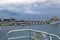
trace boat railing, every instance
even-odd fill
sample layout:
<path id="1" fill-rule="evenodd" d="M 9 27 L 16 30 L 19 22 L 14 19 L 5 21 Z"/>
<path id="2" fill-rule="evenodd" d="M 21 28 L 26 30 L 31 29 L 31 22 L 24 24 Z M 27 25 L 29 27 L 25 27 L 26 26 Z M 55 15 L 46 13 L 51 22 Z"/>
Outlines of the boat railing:
<path id="1" fill-rule="evenodd" d="M 6 39 L 9 40 L 60 40 L 60 37 L 57 35 L 45 32 L 36 30 L 28 29 L 20 29 L 16 30 L 13 30 L 9 31 L 6 35 Z"/>

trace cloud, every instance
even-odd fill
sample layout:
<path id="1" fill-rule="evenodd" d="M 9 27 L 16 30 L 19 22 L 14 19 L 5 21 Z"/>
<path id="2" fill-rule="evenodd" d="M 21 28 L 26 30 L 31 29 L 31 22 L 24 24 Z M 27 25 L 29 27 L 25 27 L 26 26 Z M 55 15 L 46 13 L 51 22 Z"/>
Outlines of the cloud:
<path id="1" fill-rule="evenodd" d="M 41 2 L 45 2 L 47 0 L 0 0 L 0 4 L 4 4 L 13 3 L 32 3 L 40 1 Z"/>
<path id="2" fill-rule="evenodd" d="M 23 13 L 28 14 L 42 14 L 39 12 L 28 9 L 23 11 L 25 12 Z"/>
<path id="3" fill-rule="evenodd" d="M 50 3 L 60 4 L 60 0 L 49 0 L 52 2 Z"/>
<path id="4" fill-rule="evenodd" d="M 26 10 L 23 12 L 30 14 L 28 13 L 32 14 L 35 13 L 31 10 Z"/>
<path id="5" fill-rule="evenodd" d="M 2 10 L 2 9 L 5 9 L 11 12 L 13 12 L 17 14 L 19 13 L 19 14 L 43 14 L 45 12 L 45 15 L 47 13 L 49 14 L 49 11 L 51 13 L 52 12 L 53 13 L 53 10 L 55 10 L 55 9 L 53 9 L 54 7 L 56 8 L 57 6 L 56 7 L 55 6 L 52 6 L 52 4 L 57 4 L 59 2 L 55 0 L 49 0 L 47 1 L 47 0 L 25 0 L 23 1 L 23 0 L 19 0 L 17 1 L 17 0 L 14 1 L 11 0 L 8 1 L 8 0 L 5 0 L 6 2 L 5 3 L 8 3 L 9 2 L 11 3 L 12 2 L 13 4 L 4 5 L 2 6 L 2 9 L 0 8 Z M 20 4 L 20 3 L 26 3 L 27 2 L 27 3 L 33 3 L 28 5 L 27 4 Z M 42 3 L 42 5 L 40 5 L 40 2 Z M 1 2 L 4 2 L 4 1 L 1 1 Z M 50 8 L 52 8 L 51 10 Z M 19 2 L 17 3 L 17 2 Z M 45 3 L 43 4 L 43 3 Z M 32 5 L 32 4 L 34 4 Z M 46 9 L 48 9 L 46 10 Z M 2 3 L 1 3 L 2 4 Z M 19 4 L 18 3 L 19 3 Z M 59 7 L 60 8 L 60 7 Z M 52 10 L 52 11 L 51 11 Z"/>

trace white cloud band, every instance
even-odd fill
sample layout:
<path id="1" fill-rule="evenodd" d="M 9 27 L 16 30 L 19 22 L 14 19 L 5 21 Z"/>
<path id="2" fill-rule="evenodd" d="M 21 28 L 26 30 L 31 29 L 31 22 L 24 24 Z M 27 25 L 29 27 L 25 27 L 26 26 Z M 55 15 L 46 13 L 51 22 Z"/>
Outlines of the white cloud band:
<path id="1" fill-rule="evenodd" d="M 12 3 L 31 3 L 39 1 L 41 2 L 45 2 L 47 0 L 0 0 L 0 4 Z"/>

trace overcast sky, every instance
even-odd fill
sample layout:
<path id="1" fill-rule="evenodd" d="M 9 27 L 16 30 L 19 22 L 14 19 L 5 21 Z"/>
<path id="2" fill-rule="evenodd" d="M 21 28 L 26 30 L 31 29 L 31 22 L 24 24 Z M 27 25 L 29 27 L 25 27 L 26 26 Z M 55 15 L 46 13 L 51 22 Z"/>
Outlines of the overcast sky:
<path id="1" fill-rule="evenodd" d="M 12 3 L 19 3 L 17 2 L 22 3 L 31 3 L 39 1 L 41 2 L 45 2 L 47 0 L 0 0 L 0 4 Z"/>
<path id="2" fill-rule="evenodd" d="M 7 17 L 7 16 L 10 16 L 10 17 L 12 16 L 13 17 L 14 16 L 14 17 L 17 17 L 18 16 L 20 17 L 22 13 L 24 15 L 24 14 L 38 14 L 40 16 L 39 14 L 60 14 L 60 7 L 59 6 L 60 6 L 60 0 L 0 0 L 0 5 L 1 7 L 0 7 L 0 10 L 1 12 L 0 12 L 0 17 Z M 10 3 L 13 3 L 14 5 L 16 4 L 19 3 L 19 4 L 25 4 L 26 3 L 26 4 L 33 4 L 33 3 L 37 3 L 38 1 L 39 3 L 44 3 L 44 5 L 39 6 L 38 4 L 34 4 L 34 5 L 28 5 L 26 6 L 26 5 L 21 8 L 19 6 L 21 5 L 16 5 L 16 7 L 11 5 L 11 7 L 9 5 L 10 5 Z M 8 4 L 8 5 L 4 5 L 4 6 L 2 4 Z M 46 3 L 47 1 L 48 3 Z M 57 5 L 58 3 L 59 5 Z M 51 7 L 50 9 L 49 7 Z M 52 3 L 54 3 L 52 4 Z M 56 7 L 54 8 L 54 7 Z M 2 15 L 4 15 L 2 16 Z M 46 4 L 45 3 L 46 3 Z M 51 4 L 50 3 L 51 3 Z M 54 4 L 54 5 L 53 4 Z M 52 5 L 53 5 L 53 6 Z M 56 6 L 55 5 L 56 5 Z M 18 7 L 19 7 L 19 8 Z M 34 8 L 35 7 L 35 8 Z M 19 14 L 20 14 L 20 15 Z M 25 16 L 24 17 L 25 17 Z"/>
<path id="3" fill-rule="evenodd" d="M 0 6 L 1 6 L 9 11 L 20 13 L 20 11 L 23 11 L 25 13 L 26 12 L 26 14 L 41 14 L 46 12 L 46 13 L 51 13 L 51 12 L 54 13 L 55 12 L 55 13 L 57 12 L 60 13 L 60 10 L 57 9 L 57 10 L 56 9 L 52 9 L 51 8 L 50 9 L 48 7 L 51 7 L 49 6 L 50 5 L 50 3 L 53 3 L 55 6 L 56 4 L 60 4 L 60 0 L 0 0 Z M 32 8 L 28 6 L 27 7 L 24 7 L 19 9 L 19 8 L 16 7 L 15 9 L 13 5 L 11 8 L 9 8 L 10 6 L 6 5 L 6 7 L 5 6 L 2 6 L 2 4 L 10 4 L 10 3 L 14 3 L 15 4 L 19 3 L 20 5 L 22 2 L 23 4 L 27 3 L 27 4 L 35 3 L 35 2 L 44 3 L 45 5 L 42 6 L 43 8 L 42 8 L 42 12 L 40 8 L 40 11 L 38 12 L 37 11 L 34 11 L 30 9 L 34 9 L 33 7 L 35 6 L 37 9 L 34 10 L 38 10 L 38 8 L 37 7 L 39 7 L 39 5 L 38 4 L 34 4 L 32 7 Z M 46 5 L 47 9 L 43 9 Z M 60 8 L 59 6 L 56 6 L 57 7 L 53 6 L 53 8 L 55 7 L 55 8 L 59 7 Z M 46 2 L 50 2 L 48 4 L 45 4 Z M 7 8 L 7 6 L 9 7 Z M 52 4 L 51 4 L 52 5 Z M 40 7 L 41 8 L 41 7 Z M 0 8 L 1 9 L 1 8 Z M 23 8 L 24 8 L 24 9 Z M 20 10 L 21 9 L 21 10 Z"/>
<path id="4" fill-rule="evenodd" d="M 42 2 L 46 2 L 47 0 L 0 0 L 0 4 L 12 3 L 19 3 L 17 2 L 22 3 L 33 3 L 38 1 Z M 60 0 L 48 0 L 50 1 L 54 3 L 60 3 Z"/>

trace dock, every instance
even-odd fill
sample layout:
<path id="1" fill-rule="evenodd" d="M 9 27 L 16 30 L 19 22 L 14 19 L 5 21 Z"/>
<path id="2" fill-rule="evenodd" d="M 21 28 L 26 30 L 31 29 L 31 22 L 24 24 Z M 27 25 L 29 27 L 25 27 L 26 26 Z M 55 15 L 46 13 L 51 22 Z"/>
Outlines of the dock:
<path id="1" fill-rule="evenodd" d="M 0 19 L 0 26 L 18 26 L 22 25 L 20 26 L 31 25 L 35 25 L 48 24 L 53 24 L 54 21 L 54 24 L 60 24 L 56 22 L 58 21 L 56 20 L 60 20 L 58 18 L 54 17 L 49 20 L 17 20 L 14 18 L 10 18 Z"/>

